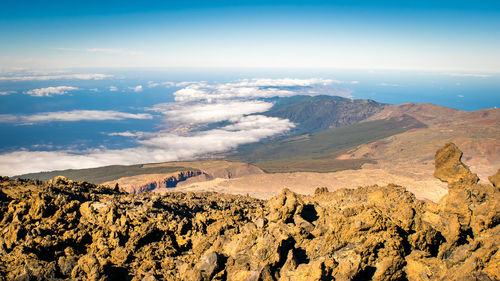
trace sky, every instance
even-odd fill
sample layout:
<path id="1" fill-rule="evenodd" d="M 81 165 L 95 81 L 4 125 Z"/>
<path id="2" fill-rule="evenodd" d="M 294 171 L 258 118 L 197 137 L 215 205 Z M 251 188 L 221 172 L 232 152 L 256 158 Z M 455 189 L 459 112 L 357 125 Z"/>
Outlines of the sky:
<path id="1" fill-rule="evenodd" d="M 500 72 L 500 1 L 403 1 L 399 0 L 373 1 L 202 1 L 68 1 L 4 1 L 0 10 L 0 71 L 6 72 L 21 69 L 110 68 L 228 67 L 247 68 L 327 68 L 453 71 L 495 73 Z"/>
<path id="2" fill-rule="evenodd" d="M 127 0 L 45 1 L 2 1 L 0 12 L 0 175 L 14 175 L 39 171 L 184 160 L 235 149 L 240 145 L 289 134 L 297 125 L 287 119 L 269 117 L 263 114 L 273 106 L 273 100 L 298 95 L 335 95 L 353 99 L 371 99 L 383 103 L 428 102 L 464 110 L 477 110 L 500 106 L 500 1 L 430 1 L 426 0 L 342 1 L 248 1 L 244 0 L 220 1 L 131 1 Z"/>

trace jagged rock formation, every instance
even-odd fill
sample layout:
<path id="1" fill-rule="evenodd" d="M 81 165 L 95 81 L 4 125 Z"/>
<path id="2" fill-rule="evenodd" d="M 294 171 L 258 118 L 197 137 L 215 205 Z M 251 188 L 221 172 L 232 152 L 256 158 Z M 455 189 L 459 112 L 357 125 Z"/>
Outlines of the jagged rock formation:
<path id="1" fill-rule="evenodd" d="M 50 182 L 0 179 L 0 280 L 267 280 L 499 280 L 500 213 L 498 187 L 477 183 L 477 178 L 460 161 L 460 150 L 448 143 L 436 156 L 436 175 L 449 183 L 449 193 L 438 204 L 418 200 L 402 187 L 394 185 L 361 187 L 354 190 L 344 189 L 333 192 L 319 187 L 313 196 L 302 196 L 285 189 L 280 195 L 267 201 L 247 197 L 212 193 L 169 193 L 162 195 L 147 193 L 132 195 L 102 186 L 56 178 Z"/>
<path id="2" fill-rule="evenodd" d="M 446 143 L 445 146 L 437 151 L 435 157 L 435 169 L 434 176 L 439 179 L 450 184 L 453 184 L 459 182 L 466 182 L 472 184 L 477 183 L 479 179 L 476 174 L 472 174 L 468 168 L 461 162 L 462 154 L 463 154 L 454 143 Z"/>
<path id="3" fill-rule="evenodd" d="M 488 176 L 489 181 L 494 185 L 492 186 L 499 187 L 500 187 L 500 168 L 495 174 L 489 177 Z"/>

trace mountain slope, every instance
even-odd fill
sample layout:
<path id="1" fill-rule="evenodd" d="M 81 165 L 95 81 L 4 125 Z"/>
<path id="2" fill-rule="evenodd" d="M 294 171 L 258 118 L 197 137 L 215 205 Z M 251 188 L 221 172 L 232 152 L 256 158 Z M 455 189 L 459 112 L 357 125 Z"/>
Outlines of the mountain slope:
<path id="1" fill-rule="evenodd" d="M 365 122 L 344 127 L 330 129 L 319 131 L 314 133 L 254 144 L 239 147 L 237 152 L 227 157 L 230 159 L 253 163 L 269 172 L 315 171 L 326 172 L 340 170 L 347 168 L 355 168 L 369 161 L 368 159 L 351 159 L 341 160 L 335 158 L 347 149 L 355 147 L 361 144 L 368 143 L 407 131 L 416 128 L 424 128 L 425 125 L 409 115 L 403 115 L 398 117 L 380 120 Z"/>
<path id="2" fill-rule="evenodd" d="M 269 111 L 262 113 L 263 115 L 288 119 L 296 124 L 296 128 L 291 133 L 298 134 L 310 133 L 330 128 L 341 127 L 357 123 L 368 118 L 384 109 L 386 105 L 371 100 L 349 99 L 341 97 L 320 95 L 321 96 L 297 96 L 277 99 L 274 106 Z"/>
<path id="3" fill-rule="evenodd" d="M 390 170 L 397 174 L 415 173 L 419 174 L 426 173 L 431 174 L 433 169 L 432 160 L 436 149 L 446 142 L 453 142 L 460 146 L 467 156 L 464 161 L 482 179 L 495 172 L 500 166 L 500 109 L 494 108 L 468 112 L 431 104 L 423 104 L 407 103 L 407 104 L 387 106 L 383 111 L 369 118 L 369 120 L 380 120 L 403 115 L 409 115 L 427 125 L 426 129 L 412 130 L 374 142 L 361 145 L 342 156 L 346 159 L 368 158 L 377 160 L 377 164 L 365 166 Z"/>

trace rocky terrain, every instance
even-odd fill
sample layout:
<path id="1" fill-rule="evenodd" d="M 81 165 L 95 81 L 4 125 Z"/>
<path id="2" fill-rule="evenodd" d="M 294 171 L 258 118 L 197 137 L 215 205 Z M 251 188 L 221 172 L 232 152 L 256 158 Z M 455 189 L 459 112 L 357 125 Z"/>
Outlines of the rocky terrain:
<path id="1" fill-rule="evenodd" d="M 317 188 L 312 196 L 299 195 L 284 188 L 280 195 L 266 201 L 243 196 L 212 193 L 168 193 L 161 195 L 151 193 L 129 194 L 114 188 L 72 181 L 59 177 L 49 182 L 0 178 L 0 280 L 368 280 L 499 280 L 500 244 L 500 170 L 489 178 L 492 185 L 478 183 L 478 178 L 461 161 L 462 152 L 452 143 L 448 143 L 435 154 L 435 176 L 448 184 L 448 193 L 437 203 L 419 200 L 403 187 L 395 185 L 361 187 L 330 192 L 325 188 Z"/>

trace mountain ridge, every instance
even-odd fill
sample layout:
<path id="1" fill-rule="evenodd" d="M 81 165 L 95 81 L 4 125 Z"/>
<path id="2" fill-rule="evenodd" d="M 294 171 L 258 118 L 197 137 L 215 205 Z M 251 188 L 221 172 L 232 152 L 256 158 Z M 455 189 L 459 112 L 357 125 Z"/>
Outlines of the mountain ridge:
<path id="1" fill-rule="evenodd" d="M 386 104 L 379 103 L 372 100 L 360 99 L 352 99 L 336 96 L 318 95 L 316 96 L 298 96 L 281 98 L 274 102 L 274 106 L 268 111 L 260 114 L 271 117 L 278 117 L 292 121 L 296 126 L 291 133 L 293 135 L 298 135 L 306 133 L 311 133 L 330 128 L 342 127 L 354 124 L 366 119 L 384 109 Z"/>

